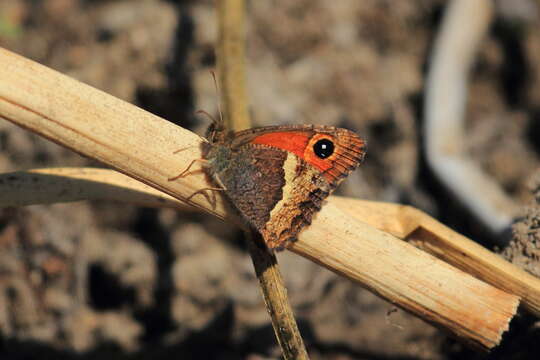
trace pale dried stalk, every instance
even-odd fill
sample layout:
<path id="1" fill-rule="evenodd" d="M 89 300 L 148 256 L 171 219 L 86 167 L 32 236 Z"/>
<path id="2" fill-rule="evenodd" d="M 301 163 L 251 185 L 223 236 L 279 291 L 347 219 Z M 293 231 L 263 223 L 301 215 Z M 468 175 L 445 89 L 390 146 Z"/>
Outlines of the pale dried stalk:
<path id="1" fill-rule="evenodd" d="M 30 205 L 62 203 L 79 201 L 96 200 L 118 201 L 148 207 L 161 207 L 174 208 L 184 211 L 196 211 L 196 208 L 143 183 L 114 170 L 95 168 L 80 168 L 48 168 L 0 174 L 0 207 L 17 207 Z"/>
<path id="2" fill-rule="evenodd" d="M 193 174 L 187 179 L 171 182 L 166 179 L 177 174 L 192 160 L 201 157 L 199 148 L 193 147 L 175 155 L 175 150 L 200 143 L 200 139 L 195 135 L 131 105 L 5 50 L 0 51 L 0 116 L 87 156 L 100 160 L 127 174 L 177 198 L 182 199 L 199 189 L 212 186 L 203 174 Z M 514 314 L 519 301 L 518 297 L 496 289 L 396 238 L 359 221 L 329 204 L 316 217 L 312 225 L 301 234 L 293 249 L 297 253 L 312 259 L 334 271 L 354 279 L 390 301 L 451 332 L 462 340 L 486 349 L 497 345 Z M 219 217 L 234 221 L 234 217 L 229 217 L 224 201 L 218 196 L 216 207 L 211 206 L 203 196 L 193 198 L 194 205 Z"/>
<path id="3" fill-rule="evenodd" d="M 413 207 L 396 204 L 369 201 L 339 197 L 333 197 L 329 200 L 346 213 L 379 229 L 407 241 L 452 265 L 498 288 L 521 297 L 522 306 L 536 316 L 540 318 L 540 279 L 506 261 L 498 255 L 488 250 L 477 243 L 454 231 L 423 212 Z"/>
<path id="4" fill-rule="evenodd" d="M 291 245 L 289 249 L 334 271 L 355 280 L 379 295 L 400 306 L 443 328 L 452 330 L 462 339 L 482 347 L 492 347 L 488 343 L 501 335 L 499 326 L 504 319 L 516 310 L 517 302 L 504 310 L 500 306 L 499 300 L 510 295 L 477 279 L 390 235 L 353 218 L 329 202 L 317 215 L 317 223 L 325 226 L 312 226 L 303 231 L 299 240 Z"/>
<path id="5" fill-rule="evenodd" d="M 523 307 L 540 318 L 540 279 L 520 269 L 473 241 L 447 227 L 418 209 L 403 205 L 331 196 L 328 201 L 353 217 L 398 238 L 412 242 L 417 246 L 468 273 L 503 290 L 521 296 Z M 119 201 L 147 207 L 169 207 L 184 211 L 195 211 L 196 209 L 160 191 L 113 170 L 94 168 L 49 168 L 0 174 L 0 207 L 46 204 L 88 200 L 98 200 Z"/>
<path id="6" fill-rule="evenodd" d="M 219 38 L 216 51 L 218 70 L 221 88 L 221 95 L 223 98 L 223 111 L 227 119 L 225 120 L 235 123 L 230 128 L 239 131 L 252 127 L 248 111 L 246 92 L 246 77 L 245 34 L 245 5 L 244 0 L 217 0 L 219 23 Z"/>
<path id="7" fill-rule="evenodd" d="M 255 271 L 260 283 L 261 289 L 267 310 L 271 318 L 275 335 L 281 348 L 284 359 L 305 360 L 309 359 L 308 354 L 299 330 L 287 293 L 287 289 L 279 268 L 275 254 L 269 252 L 260 234 L 253 230 L 245 232 L 247 244 L 254 265 Z"/>
<path id="8" fill-rule="evenodd" d="M 517 204 L 502 191 L 501 187 L 482 171 L 469 157 L 463 142 L 466 137 L 465 126 L 465 107 L 467 96 L 467 84 L 469 72 L 474 61 L 477 50 L 491 22 L 493 11 L 493 0 L 453 0 L 448 6 L 443 23 L 436 40 L 426 83 L 425 120 L 424 126 L 427 162 L 439 179 L 490 230 L 496 235 L 507 228 L 518 213 Z"/>
<path id="9" fill-rule="evenodd" d="M 197 159 L 202 157 L 200 149 L 201 139 L 192 133 L 130 104 L 22 57 L 0 48 L 0 91 L 1 117 L 84 155 L 101 161 L 124 173 L 177 198 L 184 199 L 199 189 L 211 186 L 202 172 L 191 174 L 189 178 L 176 181 L 168 181 L 169 178 L 178 174 L 187 166 L 186 159 Z M 222 219 L 226 214 L 225 204 L 218 196 L 216 207 L 208 211 Z M 208 203 L 204 196 L 195 196 L 191 201 L 192 205 L 203 207 Z M 177 154 L 173 153 L 180 149 L 185 149 Z"/>
<path id="10" fill-rule="evenodd" d="M 496 287 L 521 297 L 523 307 L 540 318 L 540 279 L 520 269 L 473 241 L 449 228 L 418 209 L 409 206 L 335 196 L 331 196 L 328 201 L 349 215 L 378 229 L 410 242 L 450 264 Z M 0 174 L 0 207 L 19 206 L 88 200 L 99 200 L 120 201 L 148 207 L 170 207 L 185 211 L 194 211 L 194 208 L 153 188 L 113 170 L 93 168 L 49 168 Z"/>

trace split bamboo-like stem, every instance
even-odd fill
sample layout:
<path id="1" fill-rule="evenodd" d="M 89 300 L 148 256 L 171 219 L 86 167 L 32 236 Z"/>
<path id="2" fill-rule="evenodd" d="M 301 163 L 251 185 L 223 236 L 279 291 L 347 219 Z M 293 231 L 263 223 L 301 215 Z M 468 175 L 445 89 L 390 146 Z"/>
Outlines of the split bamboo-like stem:
<path id="1" fill-rule="evenodd" d="M 350 216 L 401 239 L 405 240 L 462 270 L 478 278 L 510 293 L 519 295 L 524 308 L 540 318 L 540 279 L 515 266 L 473 241 L 442 224 L 425 213 L 410 206 L 335 196 L 331 196 L 328 201 Z M 0 207 L 19 206 L 88 200 L 104 200 L 125 202 L 148 207 L 170 207 L 185 211 L 196 211 L 196 209 L 160 191 L 113 170 L 94 168 L 49 168 L 0 174 Z"/>
<path id="2" fill-rule="evenodd" d="M 508 262 L 501 257 L 434 219 L 425 213 L 413 207 L 403 205 L 337 197 L 333 197 L 330 201 L 350 215 L 379 229 L 407 241 L 452 265 L 478 278 L 510 293 L 520 296 L 523 307 L 536 316 L 540 318 L 540 279 Z"/>
<path id="3" fill-rule="evenodd" d="M 120 171 L 176 198 L 183 200 L 196 190 L 212 186 L 203 174 L 196 173 L 178 181 L 167 180 L 177 174 L 194 159 L 201 158 L 199 145 L 201 140 L 194 134 L 145 111 L 1 48 L 0 55 L 0 116 L 14 123 L 82 154 L 104 162 Z M 449 331 L 462 340 L 488 350 L 499 343 L 503 332 L 507 330 L 519 302 L 518 296 L 497 289 L 390 235 L 362 222 L 328 203 L 315 218 L 312 225 L 302 232 L 292 250 L 358 282 L 397 305 Z M 195 206 L 234 224 L 235 218 L 219 195 L 213 207 L 204 196 L 196 196 L 190 202 Z M 193 146 L 179 154 L 172 154 L 176 149 Z"/>

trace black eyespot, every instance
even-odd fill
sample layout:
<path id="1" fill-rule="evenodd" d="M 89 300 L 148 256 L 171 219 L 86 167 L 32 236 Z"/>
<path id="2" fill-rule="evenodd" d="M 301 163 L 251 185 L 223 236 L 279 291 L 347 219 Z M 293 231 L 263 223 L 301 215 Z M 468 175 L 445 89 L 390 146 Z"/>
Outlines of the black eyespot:
<path id="1" fill-rule="evenodd" d="M 313 147 L 314 153 L 320 158 L 324 159 L 332 155 L 335 147 L 333 142 L 331 140 L 327 139 L 322 139 L 318 141 L 313 145 Z"/>

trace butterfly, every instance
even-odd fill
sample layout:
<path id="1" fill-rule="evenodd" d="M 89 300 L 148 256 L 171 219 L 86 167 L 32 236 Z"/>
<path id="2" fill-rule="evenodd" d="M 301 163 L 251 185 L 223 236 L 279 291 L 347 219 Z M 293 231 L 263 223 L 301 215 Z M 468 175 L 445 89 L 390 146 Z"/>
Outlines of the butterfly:
<path id="1" fill-rule="evenodd" d="M 206 164 L 205 169 L 241 215 L 244 221 L 260 233 L 269 249 L 280 250 L 296 239 L 300 231 L 311 223 L 314 215 L 321 209 L 324 201 L 347 175 L 361 164 L 366 154 L 366 142 L 355 133 L 347 129 L 318 125 L 271 126 L 255 128 L 237 132 L 227 131 L 221 121 L 213 121 L 207 131 L 206 138 L 207 142 L 203 143 L 203 154 Z"/>

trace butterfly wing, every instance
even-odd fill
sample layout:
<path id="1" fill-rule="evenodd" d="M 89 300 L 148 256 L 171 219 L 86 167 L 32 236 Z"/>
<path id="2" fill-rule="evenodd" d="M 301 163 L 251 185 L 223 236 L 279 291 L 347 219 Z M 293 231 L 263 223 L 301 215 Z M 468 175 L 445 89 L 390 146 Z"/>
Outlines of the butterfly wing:
<path id="1" fill-rule="evenodd" d="M 226 194 L 247 222 L 260 231 L 270 219 L 271 211 L 282 198 L 285 184 L 284 170 L 283 166 L 287 155 L 283 150 L 248 144 L 235 149 L 219 145 L 214 146 L 216 151 L 210 153 L 210 167 L 212 174 L 226 189 Z"/>
<path id="2" fill-rule="evenodd" d="M 301 229 L 311 223 L 314 214 L 320 210 L 324 200 L 347 175 L 361 163 L 365 153 L 365 142 L 350 130 L 321 126 L 291 126 L 289 127 L 271 127 L 251 129 L 234 134 L 233 140 L 227 145 L 214 145 L 223 149 L 219 161 L 210 161 L 214 164 L 213 175 L 226 187 L 228 196 L 246 220 L 261 233 L 270 249 L 282 248 L 289 242 L 295 240 Z"/>
<path id="3" fill-rule="evenodd" d="M 250 129 L 235 133 L 232 142 L 232 148 L 236 148 L 246 144 L 260 144 L 291 152 L 312 166 L 319 170 L 333 188 L 363 161 L 366 151 L 366 142 L 355 133 L 347 129 L 318 125 L 294 125 L 292 126 L 271 126 Z M 314 148 L 319 142 L 329 140 L 335 150 L 328 157 L 319 157 Z"/>

